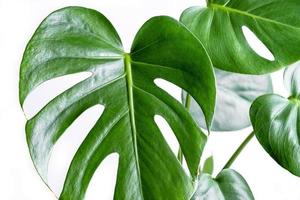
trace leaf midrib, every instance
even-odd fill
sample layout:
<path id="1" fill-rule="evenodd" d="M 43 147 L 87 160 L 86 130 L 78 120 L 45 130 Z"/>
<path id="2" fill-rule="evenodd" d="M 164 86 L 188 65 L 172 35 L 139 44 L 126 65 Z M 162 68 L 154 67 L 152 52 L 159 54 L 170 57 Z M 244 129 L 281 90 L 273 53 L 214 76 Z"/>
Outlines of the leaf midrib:
<path id="1" fill-rule="evenodd" d="M 143 195 L 142 186 L 140 175 L 141 175 L 140 171 L 139 162 L 139 158 L 137 150 L 137 136 L 135 120 L 133 93 L 133 82 L 131 64 L 131 59 L 130 54 L 125 53 L 127 54 L 124 55 L 125 69 L 126 77 L 128 97 L 129 110 L 130 120 L 132 131 L 133 147 L 135 159 L 135 165 L 137 170 L 138 176 L 139 186 L 140 192 L 142 196 L 142 199 L 144 199 Z"/>
<path id="2" fill-rule="evenodd" d="M 247 16 L 252 18 L 256 20 L 256 19 L 260 20 L 265 21 L 279 25 L 288 27 L 293 29 L 297 29 L 299 28 L 288 24 L 287 24 L 277 21 L 267 18 L 252 14 L 248 12 L 240 10 L 223 5 L 215 4 L 216 3 L 212 3 L 208 5 L 209 8 L 222 10 L 222 11 L 230 13 L 236 13 L 238 14 Z"/>

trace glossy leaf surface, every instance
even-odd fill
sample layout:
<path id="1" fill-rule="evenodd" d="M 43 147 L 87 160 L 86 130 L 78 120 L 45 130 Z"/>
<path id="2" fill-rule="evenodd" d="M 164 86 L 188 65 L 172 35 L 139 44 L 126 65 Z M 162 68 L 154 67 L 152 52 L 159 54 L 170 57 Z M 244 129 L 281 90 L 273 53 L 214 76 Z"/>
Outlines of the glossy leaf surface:
<path id="1" fill-rule="evenodd" d="M 214 117 L 212 124 L 211 130 L 216 131 L 234 131 L 242 129 L 247 127 L 251 125 L 249 117 L 249 112 L 250 106 L 255 99 L 263 94 L 272 93 L 273 89 L 272 85 L 272 81 L 270 75 L 247 75 L 228 72 L 219 69 L 215 69 L 216 78 L 217 82 L 217 96 L 216 107 Z M 205 128 L 206 126 L 205 122 L 205 118 L 200 108 L 194 99 L 192 99 L 190 111 L 193 117 L 200 127 Z M 183 103 L 185 100 L 186 94 L 185 92 L 182 93 Z"/>
<path id="2" fill-rule="evenodd" d="M 300 144 L 299 146 L 300 134 L 300 101 L 298 97 L 299 91 L 299 78 L 300 73 L 299 66 L 294 65 L 286 69 L 284 80 L 290 90 L 291 95 L 288 99 L 278 95 L 266 95 L 258 98 L 251 107 L 250 115 L 255 134 L 260 143 L 264 148 L 277 163 L 295 175 L 300 176 Z"/>
<path id="3" fill-rule="evenodd" d="M 183 26 L 175 20 L 169 17 L 154 17 L 144 24 L 135 37 L 130 54 L 124 53 L 120 39 L 111 23 L 101 14 L 94 10 L 78 7 L 69 7 L 57 11 L 49 15 L 41 24 L 30 41 L 25 51 L 21 67 L 20 78 L 20 101 L 22 105 L 28 94 L 45 81 L 61 76 L 81 72 L 92 72 L 91 76 L 62 93 L 52 100 L 36 115 L 31 119 L 27 121 L 26 130 L 27 141 L 33 161 L 43 180 L 47 183 L 47 170 L 49 158 L 53 147 L 71 124 L 86 110 L 92 106 L 100 104 L 105 106 L 103 113 L 80 146 L 73 159 L 68 171 L 62 192 L 59 199 L 68 200 L 83 200 L 89 183 L 94 173 L 105 157 L 113 153 L 119 153 L 119 163 L 114 198 L 122 200 L 149 199 L 188 199 L 193 193 L 193 181 L 197 174 L 200 157 L 207 138 L 202 132 L 184 107 L 166 92 L 155 85 L 154 80 L 159 77 L 175 84 L 190 93 L 201 106 L 207 118 L 207 123 L 210 124 L 214 109 L 215 90 L 213 69 L 205 50 L 195 37 Z M 159 115 L 166 119 L 173 131 L 179 143 L 186 160 L 191 176 L 186 174 L 165 140 L 154 120 L 154 115 Z"/>
<path id="4" fill-rule="evenodd" d="M 208 51 L 215 67 L 228 71 L 250 74 L 262 74 L 275 71 L 293 63 L 300 59 L 300 4 L 298 0 L 208 0 L 208 8 L 196 7 L 192 7 L 184 11 L 181 17 L 181 21 L 200 39 Z M 269 60 L 260 56 L 252 49 L 245 36 L 242 29 L 244 25 L 249 28 L 257 37 L 269 50 L 274 56 L 275 60 Z"/>
<path id="5" fill-rule="evenodd" d="M 203 174 L 199 177 L 198 182 L 198 188 L 191 200 L 255 200 L 252 193 L 247 183 L 241 175 L 235 171 L 231 169 L 226 169 L 221 171 L 216 178 L 212 178 L 209 174 Z"/>

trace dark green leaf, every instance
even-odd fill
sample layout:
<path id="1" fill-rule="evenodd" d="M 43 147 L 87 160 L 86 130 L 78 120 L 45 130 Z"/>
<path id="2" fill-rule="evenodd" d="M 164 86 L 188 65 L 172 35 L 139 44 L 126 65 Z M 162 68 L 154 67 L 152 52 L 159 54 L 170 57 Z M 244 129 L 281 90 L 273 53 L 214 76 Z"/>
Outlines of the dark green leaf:
<path id="1" fill-rule="evenodd" d="M 78 72 L 92 72 L 91 76 L 56 97 L 31 119 L 27 121 L 26 128 L 27 141 L 33 161 L 43 180 L 47 183 L 47 167 L 52 148 L 72 122 L 90 107 L 100 104 L 105 106 L 103 113 L 79 148 L 73 159 L 68 172 L 60 198 L 64 200 L 79 200 L 83 199 L 89 183 L 95 171 L 105 157 L 114 152 L 119 153 L 119 165 L 114 198 L 123 200 L 148 199 L 188 199 L 193 191 L 193 181 L 197 174 L 199 162 L 206 138 L 183 106 L 166 92 L 155 85 L 154 79 L 161 78 L 174 83 L 191 94 L 201 106 L 209 124 L 213 115 L 215 95 L 214 75 L 210 60 L 201 44 L 185 27 L 175 20 L 169 17 L 155 17 L 145 23 L 136 36 L 130 54 L 124 53 L 120 39 L 110 22 L 101 14 L 94 10 L 77 7 L 69 7 L 57 11 L 48 16 L 39 27 L 30 41 L 25 51 L 21 67 L 20 80 L 20 101 L 22 105 L 27 95 L 42 83 L 53 78 Z M 165 140 L 154 120 L 154 115 L 160 115 L 166 119 L 176 136 L 187 162 L 191 177 L 186 174 Z"/>
<path id="2" fill-rule="evenodd" d="M 181 16 L 181 20 L 202 42 L 207 49 L 211 57 L 215 67 L 228 71 L 251 74 L 261 74 L 274 71 L 300 60 L 300 5 L 299 0 L 208 0 L 208 8 L 196 7 L 192 7 L 186 10 Z M 275 59 L 274 61 L 268 60 L 258 55 L 249 45 L 242 31 L 243 26 L 248 27 L 263 43 L 272 53 Z"/>
<path id="3" fill-rule="evenodd" d="M 252 124 L 254 128 L 255 134 L 260 143 L 264 148 L 277 163 L 295 175 L 300 176 L 300 146 L 299 142 L 300 138 L 300 101 L 298 97 L 299 92 L 299 80 L 300 74 L 299 65 L 287 68 L 284 76 L 285 82 L 291 93 L 291 95 L 288 99 L 275 94 L 262 96 L 255 100 L 251 107 L 250 114 Z"/>
<path id="4" fill-rule="evenodd" d="M 192 199 L 193 200 L 255 200 L 252 193 L 247 183 L 241 175 L 235 171 L 231 169 L 226 169 L 221 171 L 218 176 L 214 179 L 208 174 L 202 174 L 199 178 L 198 182 L 198 187 Z"/>
<path id="5" fill-rule="evenodd" d="M 216 78 L 217 82 L 217 97 L 215 113 L 214 118 L 212 124 L 211 130 L 216 131 L 234 131 L 242 129 L 247 127 L 251 125 L 249 117 L 249 111 L 251 103 L 259 96 L 264 95 L 262 94 L 272 93 L 273 89 L 270 75 L 247 75 L 228 72 L 221 70 L 215 69 Z M 206 126 L 205 122 L 205 118 L 200 108 L 194 99 L 192 99 L 190 111 L 193 117 L 200 127 L 205 128 Z M 182 95 L 183 102 L 185 102 L 186 92 L 183 92 Z"/>

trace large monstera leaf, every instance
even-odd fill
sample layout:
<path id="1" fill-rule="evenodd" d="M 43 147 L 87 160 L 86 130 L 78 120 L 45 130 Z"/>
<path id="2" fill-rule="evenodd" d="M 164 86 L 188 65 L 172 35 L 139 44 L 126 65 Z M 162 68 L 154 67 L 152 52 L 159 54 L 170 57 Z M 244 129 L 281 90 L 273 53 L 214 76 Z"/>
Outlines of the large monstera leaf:
<path id="1" fill-rule="evenodd" d="M 112 25 L 102 14 L 90 9 L 78 7 L 69 7 L 57 11 L 49 15 L 38 28 L 29 43 L 24 54 L 20 75 L 20 101 L 22 105 L 28 94 L 45 81 L 61 76 L 79 72 L 92 72 L 91 76 L 62 93 L 51 101 L 37 114 L 31 119 L 27 121 L 26 128 L 27 141 L 33 161 L 43 180 L 47 183 L 47 168 L 51 150 L 64 132 L 80 114 L 92 106 L 99 104 L 106 106 L 103 113 L 82 143 L 75 155 L 69 168 L 61 195 L 58 199 L 69 200 L 83 200 L 89 183 L 95 171 L 105 157 L 114 152 L 119 153 L 119 164 L 114 199 L 126 200 L 143 199 L 188 199 L 193 193 L 193 184 L 197 174 L 199 162 L 206 138 L 183 106 L 166 92 L 155 85 L 154 80 L 160 78 L 172 82 L 190 93 L 202 108 L 209 126 L 213 115 L 215 96 L 215 81 L 212 67 L 209 57 L 200 42 L 182 25 L 172 18 L 163 16 L 153 18 L 144 24 L 137 34 L 133 43 L 130 54 L 124 53 L 120 39 Z M 164 117 L 171 127 L 177 138 L 186 160 L 191 176 L 186 174 L 167 144 L 154 120 L 155 114 Z"/>
<path id="2" fill-rule="evenodd" d="M 288 99 L 275 94 L 260 97 L 251 105 L 250 115 L 255 134 L 260 143 L 264 148 L 277 163 L 295 175 L 300 176 L 300 146 L 299 142 L 300 138 L 300 101 L 299 96 L 300 92 L 299 88 L 300 78 L 300 65 L 298 63 L 286 69 L 284 77 L 284 81 L 290 93 L 290 97 Z"/>
<path id="3" fill-rule="evenodd" d="M 216 107 L 214 117 L 211 128 L 212 131 L 236 131 L 247 127 L 251 125 L 249 114 L 249 110 L 252 103 L 256 98 L 262 95 L 273 92 L 272 80 L 270 75 L 251 75 L 239 74 L 225 71 L 221 70 L 215 68 L 215 72 L 217 84 L 217 90 Z M 201 128 L 206 128 L 205 118 L 201 109 L 195 100 L 191 99 L 190 113 Z M 182 99 L 185 103 L 186 96 L 186 92 L 182 92 Z"/>
<path id="4" fill-rule="evenodd" d="M 210 174 L 202 174 L 198 179 L 199 184 L 197 189 L 191 200 L 254 200 L 254 198 L 251 190 L 244 178 L 237 172 L 231 169 L 225 169 L 220 172 L 216 178 L 212 178 Z"/>
<path id="5" fill-rule="evenodd" d="M 196 7 L 192 7 L 184 11 L 181 17 L 181 21 L 200 39 L 208 51 L 215 67 L 228 71 L 251 74 L 261 74 L 271 72 L 293 63 L 300 59 L 300 5 L 299 0 L 208 0 L 208 8 Z M 244 35 L 242 30 L 243 26 L 247 27 L 258 37 L 274 56 L 274 60 L 269 60 L 260 56 L 251 48 Z"/>

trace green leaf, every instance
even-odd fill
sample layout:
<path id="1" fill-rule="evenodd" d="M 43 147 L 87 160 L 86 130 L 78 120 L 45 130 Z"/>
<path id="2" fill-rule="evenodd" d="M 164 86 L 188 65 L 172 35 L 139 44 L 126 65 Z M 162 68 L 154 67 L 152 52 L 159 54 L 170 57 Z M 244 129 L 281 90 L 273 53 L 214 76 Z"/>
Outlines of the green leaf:
<path id="1" fill-rule="evenodd" d="M 167 16 L 155 17 L 144 24 L 135 37 L 130 54 L 124 53 L 119 36 L 109 21 L 101 14 L 94 10 L 78 7 L 69 7 L 54 12 L 47 17 L 38 28 L 27 46 L 21 66 L 20 79 L 20 101 L 22 105 L 28 94 L 45 81 L 61 76 L 79 72 L 92 72 L 91 76 L 62 93 L 52 100 L 36 115 L 31 119 L 27 121 L 26 130 L 27 141 L 33 161 L 43 180 L 47 183 L 47 168 L 52 149 L 64 132 L 84 111 L 93 106 L 100 104 L 105 106 L 103 113 L 82 143 L 75 155 L 69 168 L 62 192 L 59 198 L 65 200 L 83 200 L 89 183 L 95 171 L 105 157 L 112 153 L 119 153 L 119 164 L 114 199 L 128 200 L 143 199 L 188 199 L 193 193 L 193 181 L 196 177 L 201 154 L 206 141 L 206 137 L 183 106 L 166 92 L 155 85 L 154 79 L 161 78 L 173 83 L 190 93 L 201 106 L 207 118 L 208 125 L 213 117 L 215 94 L 215 81 L 211 62 L 204 48 L 199 42 L 185 27 L 175 20 Z M 165 140 L 154 120 L 155 114 L 164 117 L 169 124 L 177 138 L 186 160 L 191 176 L 186 174 Z"/>
<path id="2" fill-rule="evenodd" d="M 214 167 L 214 161 L 213 156 L 208 157 L 205 161 L 202 169 L 202 173 L 211 174 L 213 173 Z"/>
<path id="3" fill-rule="evenodd" d="M 292 96 L 287 99 L 281 96 L 275 94 L 262 96 L 255 100 L 251 107 L 250 115 L 255 134 L 259 142 L 275 161 L 280 165 L 295 175 L 300 177 L 300 146 L 299 142 L 300 138 L 300 101 L 298 97 L 299 92 L 298 87 L 300 74 L 299 67 L 294 66 L 286 69 L 284 80 L 290 90 Z"/>
<path id="4" fill-rule="evenodd" d="M 226 169 L 221 171 L 215 179 L 208 174 L 202 174 L 199 178 L 198 183 L 198 187 L 192 199 L 193 200 L 255 200 L 252 193 L 247 183 L 241 175 L 235 171 L 231 169 Z"/>
<path id="5" fill-rule="evenodd" d="M 215 67 L 228 71 L 251 74 L 262 74 L 272 72 L 298 61 L 300 57 L 300 4 L 298 0 L 209 0 L 207 8 L 197 7 L 191 7 L 184 11 L 181 17 L 181 21 L 200 39 L 208 51 Z M 258 55 L 249 45 L 242 31 L 243 26 L 248 27 L 262 42 L 272 53 L 275 59 L 273 62 Z"/>
<path id="6" fill-rule="evenodd" d="M 287 68 L 286 69 L 284 73 L 284 84 L 286 88 L 290 94 L 290 96 L 295 98 L 296 99 L 300 97 L 300 62 L 298 62 L 292 65 Z"/>
<path id="7" fill-rule="evenodd" d="M 247 127 L 251 125 L 249 117 L 249 112 L 250 106 L 255 99 L 263 94 L 272 93 L 273 89 L 272 85 L 272 81 L 270 75 L 247 75 L 228 72 L 221 70 L 215 69 L 217 84 L 217 96 L 216 107 L 214 117 L 212 124 L 211 130 L 216 131 L 234 131 L 242 129 Z M 191 101 L 191 106 L 190 110 L 191 114 L 200 127 L 205 128 L 206 126 L 205 122 L 205 118 L 200 108 L 193 98 Z M 185 102 L 186 92 L 183 92 L 182 95 L 183 102 Z"/>

